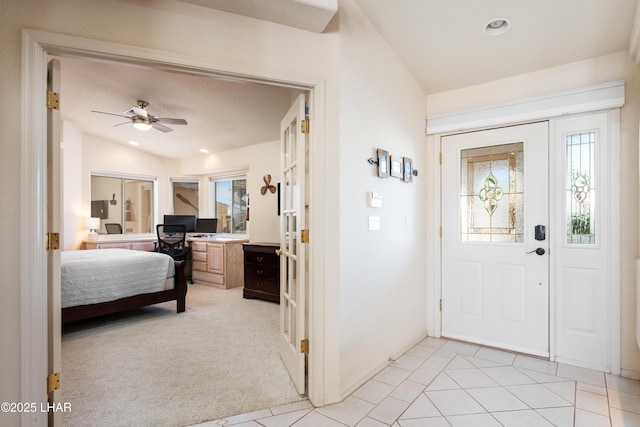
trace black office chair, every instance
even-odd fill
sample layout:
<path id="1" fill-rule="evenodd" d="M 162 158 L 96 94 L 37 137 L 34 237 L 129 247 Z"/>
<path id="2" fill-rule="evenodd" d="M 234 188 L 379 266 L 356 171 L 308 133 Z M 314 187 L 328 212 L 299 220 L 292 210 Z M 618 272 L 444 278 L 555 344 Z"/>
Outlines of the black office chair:
<path id="1" fill-rule="evenodd" d="M 105 227 L 108 234 L 122 234 L 122 228 L 121 224 L 117 223 L 105 223 Z"/>
<path id="2" fill-rule="evenodd" d="M 186 226 L 183 224 L 158 224 L 156 227 L 158 240 L 156 243 L 155 252 L 164 253 L 172 257 L 173 259 L 178 261 L 187 259 L 188 252 L 185 245 L 186 239 Z"/>

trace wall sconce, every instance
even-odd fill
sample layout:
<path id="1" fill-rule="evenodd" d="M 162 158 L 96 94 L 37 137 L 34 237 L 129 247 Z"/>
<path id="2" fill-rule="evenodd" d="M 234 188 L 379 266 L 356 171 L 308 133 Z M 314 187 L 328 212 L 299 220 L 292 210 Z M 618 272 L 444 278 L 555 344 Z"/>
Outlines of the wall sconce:
<path id="1" fill-rule="evenodd" d="M 100 227 L 100 218 L 96 217 L 90 217 L 85 219 L 86 225 L 85 223 L 86 226 L 89 230 L 88 236 L 88 240 L 93 241 L 97 241 L 98 239 L 98 235 L 97 231 Z"/>

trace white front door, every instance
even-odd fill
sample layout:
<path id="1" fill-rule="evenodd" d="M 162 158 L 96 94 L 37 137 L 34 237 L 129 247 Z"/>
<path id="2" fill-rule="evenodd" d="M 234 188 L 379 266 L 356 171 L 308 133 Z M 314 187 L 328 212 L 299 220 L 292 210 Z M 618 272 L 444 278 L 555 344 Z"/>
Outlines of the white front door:
<path id="1" fill-rule="evenodd" d="M 442 336 L 540 356 L 549 356 L 549 242 L 547 230 L 549 214 L 548 161 L 548 122 L 451 135 L 442 138 Z"/>
<path id="2" fill-rule="evenodd" d="M 306 180 L 308 144 L 306 135 L 301 128 L 305 115 L 305 95 L 300 95 L 281 122 L 281 166 L 280 191 L 281 203 L 280 232 L 280 320 L 279 343 L 281 357 L 299 393 L 305 394 L 305 381 L 306 355 L 301 346 L 306 337 L 306 245 L 302 242 L 301 235 L 306 226 L 308 213 Z"/>

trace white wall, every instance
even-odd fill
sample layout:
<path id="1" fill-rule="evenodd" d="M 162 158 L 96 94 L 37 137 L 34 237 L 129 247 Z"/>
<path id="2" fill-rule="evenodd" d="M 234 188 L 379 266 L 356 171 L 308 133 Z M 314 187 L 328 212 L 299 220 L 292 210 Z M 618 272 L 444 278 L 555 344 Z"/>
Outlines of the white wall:
<path id="1" fill-rule="evenodd" d="M 65 250 L 81 249 L 82 240 L 86 238 L 87 232 L 83 218 L 90 214 L 90 206 L 87 208 L 87 200 L 83 201 L 82 152 L 82 132 L 69 122 L 64 121 L 63 126 L 61 152 L 61 161 L 63 209 L 63 229 L 61 233 L 61 247 Z"/>
<path id="2" fill-rule="evenodd" d="M 425 93 L 359 10 L 349 2 L 342 2 L 340 12 L 341 57 L 340 102 L 340 147 L 335 157 L 336 166 L 332 173 L 338 174 L 341 185 L 338 196 L 340 203 L 340 316 L 339 321 L 341 357 L 340 366 L 343 394 L 352 391 L 366 378 L 386 365 L 390 357 L 394 358 L 426 336 L 426 268 L 425 177 L 420 175 L 411 183 L 406 183 L 397 178 L 379 178 L 375 167 L 366 161 L 374 156 L 377 148 L 387 149 L 392 156 L 413 158 L 415 168 L 424 171 L 426 166 L 426 138 L 424 133 L 426 112 Z M 382 208 L 368 208 L 367 195 L 371 190 L 383 194 Z M 368 216 L 380 216 L 381 231 L 368 231 Z"/>
<path id="3" fill-rule="evenodd" d="M 625 79 L 625 105 L 621 111 L 620 181 L 621 207 L 620 211 L 621 237 L 620 251 L 621 255 L 621 305 L 620 309 L 621 331 L 621 365 L 624 375 L 640 378 L 640 352 L 635 342 L 636 295 L 635 284 L 635 261 L 638 256 L 638 235 L 639 231 L 638 216 L 638 129 L 640 113 L 640 68 L 628 58 L 627 51 L 614 54 L 484 84 L 448 92 L 434 94 L 427 97 L 428 112 L 429 116 L 495 104 L 617 80 Z M 429 137 L 430 153 L 438 152 L 433 149 L 434 139 Z M 437 160 L 430 156 L 429 165 L 437 165 Z M 430 280 L 430 287 L 438 286 L 437 282 Z"/>
<path id="4" fill-rule="evenodd" d="M 90 215 L 91 186 L 90 181 L 91 172 L 107 172 L 111 173 L 155 176 L 158 212 L 156 222 L 160 222 L 162 215 L 171 212 L 171 190 L 170 177 L 197 177 L 200 182 L 199 200 L 201 217 L 213 217 L 214 213 L 209 211 L 211 191 L 209 177 L 227 174 L 231 171 L 246 171 L 248 191 L 251 197 L 250 207 L 251 217 L 248 228 L 248 235 L 252 242 L 278 242 L 279 218 L 277 214 L 277 194 L 268 193 L 262 196 L 259 189 L 264 185 L 263 175 L 271 173 L 273 186 L 279 181 L 279 141 L 259 144 L 245 148 L 179 161 L 160 157 L 120 144 L 83 133 L 66 121 L 64 125 L 63 173 L 64 237 L 63 248 L 67 250 L 80 249 L 82 240 L 86 238 L 87 231 L 83 219 Z"/>
<path id="5" fill-rule="evenodd" d="M 270 242 L 277 243 L 279 239 L 279 217 L 277 213 L 277 206 L 278 194 L 269 192 L 262 196 L 260 189 L 264 184 L 263 176 L 271 174 L 271 184 L 276 186 L 280 179 L 279 165 L 280 161 L 280 141 L 273 141 L 233 150 L 187 159 L 180 162 L 179 173 L 186 176 L 200 176 L 199 203 L 204 216 L 213 217 L 213 213 L 207 210 L 211 203 L 210 177 L 224 176 L 237 171 L 246 172 L 247 180 L 247 189 L 250 199 L 250 219 L 248 223 L 248 236 L 251 242 Z"/>

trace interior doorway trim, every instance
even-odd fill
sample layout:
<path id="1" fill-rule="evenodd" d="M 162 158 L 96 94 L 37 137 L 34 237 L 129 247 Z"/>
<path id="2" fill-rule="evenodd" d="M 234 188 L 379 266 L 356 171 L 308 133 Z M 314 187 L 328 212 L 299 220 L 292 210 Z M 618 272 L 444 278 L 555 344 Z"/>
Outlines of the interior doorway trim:
<path id="1" fill-rule="evenodd" d="M 440 149 L 442 137 L 452 133 L 478 130 L 511 125 L 528 123 L 539 120 L 549 120 L 552 126 L 554 117 L 606 110 L 611 110 L 610 133 L 610 172 L 619 170 L 620 141 L 619 114 L 616 109 L 621 108 L 625 101 L 625 82 L 620 80 L 547 95 L 519 100 L 512 102 L 428 117 L 426 134 L 432 136 L 428 150 L 428 162 L 431 166 L 433 182 L 430 186 L 432 197 L 430 201 L 434 207 L 430 235 L 437 237 L 430 240 L 430 247 L 433 259 L 428 261 L 433 270 L 427 279 L 428 294 L 430 298 L 427 306 L 428 332 L 430 336 L 439 337 L 442 328 L 439 304 L 441 297 L 442 253 L 438 230 L 442 223 L 442 181 L 440 159 Z M 621 347 L 620 335 L 621 321 L 619 316 L 620 296 L 620 222 L 619 214 L 620 198 L 619 191 L 611 191 L 610 200 L 611 212 L 610 229 L 616 232 L 611 235 L 610 272 L 608 279 L 611 286 L 609 294 L 610 332 L 610 369 L 612 374 L 619 375 L 621 371 Z M 612 172 L 610 178 L 610 188 L 619 188 L 619 174 Z M 554 349 L 554 325 L 550 325 L 551 357 Z M 553 133 L 548 143 L 553 144 Z"/>
<path id="2" fill-rule="evenodd" d="M 310 134 L 310 179 L 312 204 L 318 206 L 324 205 L 322 198 L 323 191 L 314 191 L 315 185 L 322 185 L 322 179 L 313 180 L 313 175 L 324 176 L 325 82 L 323 78 L 295 73 L 268 71 L 252 66 L 214 62 L 208 59 L 29 29 L 22 30 L 21 128 L 21 198 L 20 203 L 21 217 L 20 230 L 22 238 L 20 252 L 21 399 L 25 402 L 48 402 L 43 380 L 47 377 L 48 336 L 46 253 L 45 248 L 47 183 L 46 178 L 47 147 L 46 124 L 46 106 L 47 56 L 53 55 L 100 59 L 152 67 L 168 71 L 196 73 L 308 90 L 311 107 L 310 118 L 315 123 Z M 307 397 L 317 406 L 323 405 L 325 392 L 324 387 L 324 308 L 323 255 L 324 217 L 321 209 L 310 212 L 310 225 L 317 237 L 313 246 L 309 246 L 309 272 L 313 285 L 310 289 L 308 312 L 310 328 L 308 338 L 314 342 L 314 352 L 309 354 Z M 23 425 L 47 425 L 47 414 L 22 413 Z"/>

